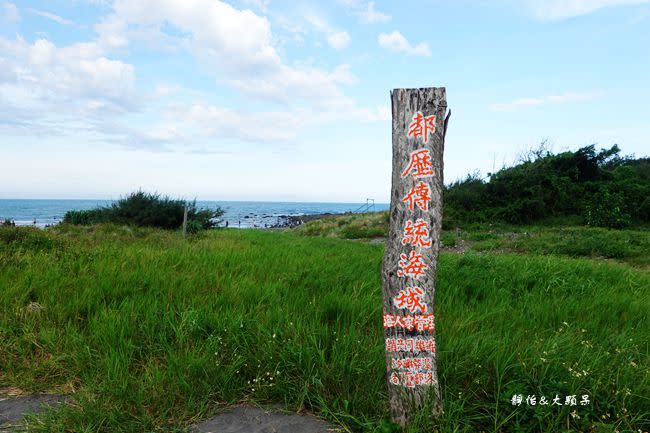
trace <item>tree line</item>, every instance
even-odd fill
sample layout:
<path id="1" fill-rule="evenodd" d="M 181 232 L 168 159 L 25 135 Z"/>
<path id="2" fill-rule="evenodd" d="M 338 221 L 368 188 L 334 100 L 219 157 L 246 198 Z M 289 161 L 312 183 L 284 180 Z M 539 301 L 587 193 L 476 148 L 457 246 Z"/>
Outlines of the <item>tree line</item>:
<path id="1" fill-rule="evenodd" d="M 503 168 L 495 173 L 489 173 L 486 180 L 477 173 L 473 173 L 445 187 L 443 224 L 452 225 L 456 223 L 487 222 L 495 221 L 518 224 L 528 224 L 556 217 L 570 218 L 592 226 L 619 228 L 650 222 L 650 157 L 636 159 L 632 156 L 621 156 L 621 150 L 617 145 L 597 151 L 594 144 L 577 150 L 553 154 L 543 146 L 526 154 L 517 165 Z"/>

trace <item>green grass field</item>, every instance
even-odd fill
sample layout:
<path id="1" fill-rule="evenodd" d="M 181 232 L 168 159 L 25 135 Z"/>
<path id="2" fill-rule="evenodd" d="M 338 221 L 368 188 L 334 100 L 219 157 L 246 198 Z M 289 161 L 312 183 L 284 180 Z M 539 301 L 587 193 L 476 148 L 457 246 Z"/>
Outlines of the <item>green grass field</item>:
<path id="1" fill-rule="evenodd" d="M 583 257 L 627 263 L 641 269 L 650 270 L 650 231 L 648 227 L 637 227 L 633 229 L 620 230 L 579 226 L 576 222 L 565 219 L 564 223 L 570 222 L 574 225 L 557 225 L 558 221 L 550 220 L 541 225 L 469 224 L 463 227 L 447 227 L 443 222 L 443 231 L 441 235 L 441 243 L 443 247 L 451 248 L 458 247 L 463 250 L 493 253 L 517 253 L 566 257 Z M 308 236 L 314 236 L 364 240 L 386 237 L 388 233 L 388 212 L 349 215 L 312 221 L 296 228 L 296 232 Z"/>
<path id="2" fill-rule="evenodd" d="M 0 228 L 0 387 L 12 386 L 31 392 L 53 391 L 73 393 L 73 403 L 62 410 L 29 420 L 33 432 L 181 432 L 189 425 L 237 402 L 278 403 L 289 409 L 308 409 L 353 431 L 389 432 L 379 274 L 384 246 L 328 237 L 303 236 L 292 231 L 216 230 L 183 239 L 179 233 L 111 226 L 61 227 L 48 230 Z M 463 253 L 442 253 L 439 260 L 436 307 L 437 344 L 445 413 L 433 425 L 422 412 L 409 432 L 562 432 L 633 432 L 650 430 L 650 276 L 647 271 L 650 232 L 574 229 L 572 242 L 553 228 L 535 237 L 484 228 L 465 231 L 473 246 Z M 512 406 L 512 394 L 556 396 L 589 394 L 590 404 L 583 406 Z M 621 248 L 613 260 L 596 259 L 612 241 Z M 457 243 L 459 232 L 450 231 L 443 236 L 444 243 Z M 591 243 L 595 246 L 567 254 L 568 247 Z"/>

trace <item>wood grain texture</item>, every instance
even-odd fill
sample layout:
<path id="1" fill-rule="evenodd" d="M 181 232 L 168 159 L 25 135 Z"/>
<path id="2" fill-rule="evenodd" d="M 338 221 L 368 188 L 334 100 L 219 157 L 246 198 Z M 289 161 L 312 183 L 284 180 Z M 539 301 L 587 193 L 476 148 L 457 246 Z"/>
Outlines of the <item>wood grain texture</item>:
<path id="1" fill-rule="evenodd" d="M 448 121 L 447 113 L 446 88 L 395 89 L 391 92 L 392 112 L 392 180 L 389 236 L 387 240 L 382 267 L 383 314 L 404 315 L 404 310 L 396 308 L 392 300 L 403 288 L 415 286 L 425 289 L 424 300 L 429 308 L 429 313 L 436 313 L 434 306 L 437 258 L 439 250 L 442 210 L 444 140 Z M 431 399 L 434 416 L 440 415 L 442 408 L 440 389 L 437 374 L 436 353 L 386 352 L 388 386 L 392 420 L 405 427 L 411 415 L 425 404 L 426 399 Z M 392 358 L 431 357 L 433 378 L 433 385 L 422 385 L 412 388 L 391 384 L 390 379 Z M 415 221 L 420 218 L 427 222 L 430 228 L 429 238 L 433 241 L 430 249 L 402 243 L 404 228 L 407 220 Z M 428 148 L 433 166 L 433 176 L 424 178 L 402 177 L 402 173 L 409 164 L 412 151 Z M 401 253 L 409 254 L 413 250 L 423 255 L 423 260 L 428 266 L 426 273 L 417 279 L 397 275 Z M 428 212 L 416 207 L 412 212 L 402 200 L 416 183 L 426 182 L 432 191 Z M 419 111 L 425 116 L 435 115 L 435 131 L 424 144 L 421 138 L 407 136 L 413 117 Z M 385 338 L 435 338 L 435 331 L 409 331 L 403 328 L 385 328 Z"/>

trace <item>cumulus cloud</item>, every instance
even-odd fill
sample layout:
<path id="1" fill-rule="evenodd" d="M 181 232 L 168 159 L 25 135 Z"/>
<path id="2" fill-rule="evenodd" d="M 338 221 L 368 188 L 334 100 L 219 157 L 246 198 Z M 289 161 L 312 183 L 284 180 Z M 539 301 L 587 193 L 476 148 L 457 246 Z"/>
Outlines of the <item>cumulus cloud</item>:
<path id="1" fill-rule="evenodd" d="M 39 39 L 30 44 L 21 38 L 11 40 L 0 38 L 0 52 L 4 53 L 14 72 L 13 79 L 5 84 L 23 86 L 51 101 L 62 101 L 73 102 L 78 100 L 101 99 L 108 101 L 116 106 L 126 109 L 133 106 L 135 93 L 135 79 L 133 66 L 118 60 L 111 60 L 102 55 L 101 49 L 95 43 L 77 43 L 63 47 L 58 47 L 46 39 Z"/>
<path id="2" fill-rule="evenodd" d="M 429 46 L 424 41 L 414 46 L 410 44 L 408 40 L 398 31 L 394 31 L 391 33 L 381 33 L 378 37 L 378 42 L 381 47 L 391 51 L 404 53 L 408 55 L 430 57 L 431 53 Z"/>
<path id="3" fill-rule="evenodd" d="M 587 92 L 583 93 L 575 92 L 567 92 L 567 93 L 542 97 L 529 98 L 520 98 L 507 103 L 502 103 L 492 104 L 489 108 L 493 111 L 515 111 L 522 108 L 542 105 L 547 104 L 560 104 L 593 100 L 598 96 L 598 92 Z"/>
<path id="4" fill-rule="evenodd" d="M 163 23 L 169 23 L 189 36 L 178 38 L 178 44 L 191 53 L 221 81 L 228 83 L 252 97 L 262 98 L 287 104 L 293 101 L 307 101 L 311 103 L 330 105 L 345 103 L 346 99 L 339 86 L 347 81 L 341 79 L 341 70 L 328 71 L 290 66 L 283 62 L 273 45 L 270 21 L 249 10 L 239 10 L 226 3 L 216 0 L 143 0 L 135 2 L 131 0 L 116 0 L 114 7 L 116 18 L 133 25 L 154 28 L 159 32 Z M 333 46 L 340 49 L 349 42 L 349 35 L 339 34 L 332 39 Z"/>
<path id="5" fill-rule="evenodd" d="M 0 118 L 12 120 L 0 122 L 0 131 L 9 135 L 40 131 L 44 134 L 90 134 L 94 140 L 136 148 L 163 150 L 179 146 L 186 150 L 196 144 L 208 145 L 221 138 L 259 142 L 291 142 L 304 126 L 346 119 L 355 119 L 366 122 L 386 120 L 387 112 L 384 108 L 360 108 L 342 89 L 357 81 L 349 65 L 342 64 L 332 68 L 315 67 L 311 62 L 285 63 L 275 48 L 269 20 L 249 10 L 238 10 L 226 3 L 216 0 L 115 0 L 107 14 L 93 27 L 98 37 L 93 41 L 58 46 L 45 38 L 29 42 L 18 36 L 14 39 L 0 38 Z M 216 82 L 230 86 L 251 99 L 247 107 L 254 107 L 255 99 L 275 101 L 282 107 L 276 111 L 256 111 L 252 108 L 238 110 L 202 102 L 187 102 L 175 108 L 156 108 L 170 94 L 188 100 L 197 99 L 197 92 L 171 83 L 162 83 L 147 92 L 137 92 L 134 65 L 113 58 L 115 50 L 142 42 L 143 35 L 193 55 L 206 71 L 212 74 Z M 319 23 L 333 48 L 342 49 L 351 42 L 348 33 L 332 28 L 324 21 Z M 129 117 L 119 116 L 143 110 L 152 125 L 145 125 Z"/>
<path id="6" fill-rule="evenodd" d="M 533 0 L 529 5 L 532 9 L 536 17 L 543 20 L 560 20 L 572 17 L 589 14 L 603 8 L 622 6 L 629 6 L 650 3 L 650 0 L 543 0 Z"/>
<path id="7" fill-rule="evenodd" d="M 65 130 L 71 131 L 79 126 L 80 119 L 101 118 L 135 110 L 138 106 L 135 84 L 135 73 L 132 65 L 105 57 L 100 47 L 94 43 L 77 43 L 59 48 L 47 39 L 39 39 L 30 44 L 21 37 L 13 39 L 0 38 L 0 65 L 3 71 L 0 75 L 0 113 L 11 113 L 2 120 L 4 133 L 21 135 L 29 131 L 58 134 Z"/>
<path id="8" fill-rule="evenodd" d="M 223 2 L 207 0 L 144 0 L 135 2 L 131 0 L 117 0 L 114 6 L 117 16 L 128 23 L 143 26 L 152 26 L 158 29 L 165 23 L 171 23 L 182 31 L 190 33 L 192 38 L 185 38 L 186 48 L 207 64 L 228 73 L 235 74 L 249 73 L 277 68 L 281 63 L 278 54 L 271 44 L 271 33 L 270 24 L 267 19 L 259 16 L 249 10 L 240 11 Z"/>
<path id="9" fill-rule="evenodd" d="M 330 46 L 337 50 L 342 50 L 346 48 L 350 42 L 350 38 L 349 34 L 345 31 L 340 31 L 342 32 L 338 32 L 330 34 L 327 39 Z"/>

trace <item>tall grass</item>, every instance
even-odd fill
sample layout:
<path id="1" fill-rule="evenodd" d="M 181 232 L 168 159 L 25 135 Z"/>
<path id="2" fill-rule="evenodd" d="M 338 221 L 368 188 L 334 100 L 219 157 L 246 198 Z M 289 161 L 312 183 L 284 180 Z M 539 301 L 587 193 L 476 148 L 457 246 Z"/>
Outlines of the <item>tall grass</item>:
<path id="1" fill-rule="evenodd" d="M 298 236 L 292 233 L 239 230 L 211 231 L 183 240 L 178 233 L 113 226 L 79 227 L 60 226 L 47 232 L 18 232 L 30 242 L 15 241 L 16 235 L 0 231 L 0 385 L 10 385 L 31 391 L 74 391 L 74 404 L 29 422 L 36 432 L 182 432 L 188 425 L 236 402 L 279 403 L 290 409 L 307 408 L 343 425 L 351 431 L 389 431 L 379 270 L 384 247 L 335 239 Z M 650 394 L 648 274 L 625 265 L 549 256 L 441 254 L 436 303 L 439 372 L 444 392 L 444 414 L 434 425 L 422 413 L 408 431 L 413 432 L 637 431 L 650 429 Z M 591 402 L 588 406 L 512 406 L 511 395 L 589 395 Z"/>

